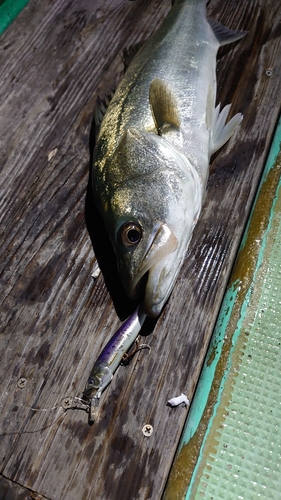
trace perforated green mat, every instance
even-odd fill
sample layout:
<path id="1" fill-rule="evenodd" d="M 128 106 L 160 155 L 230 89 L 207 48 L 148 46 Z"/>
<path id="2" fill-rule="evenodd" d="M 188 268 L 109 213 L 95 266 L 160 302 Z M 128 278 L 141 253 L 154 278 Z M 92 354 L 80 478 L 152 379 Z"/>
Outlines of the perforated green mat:
<path id="1" fill-rule="evenodd" d="M 281 406 L 281 223 L 281 192 L 280 187 L 269 230 L 264 242 L 263 257 L 257 268 L 253 287 L 248 292 L 237 329 L 239 337 L 232 352 L 220 399 L 212 424 L 205 441 L 197 474 L 193 482 L 193 486 L 188 493 L 187 498 L 226 499 L 281 499 L 280 471 L 281 467 L 281 433 L 280 428 Z"/>
<path id="2" fill-rule="evenodd" d="M 259 499 L 270 500 L 281 499 L 281 431 L 280 427 L 281 419 L 281 183 L 280 179 L 281 165 L 281 121 L 276 133 L 255 204 L 234 268 L 189 415 L 185 430 L 164 496 L 166 500 L 190 499 L 227 500 L 242 499 L 246 500 Z"/>

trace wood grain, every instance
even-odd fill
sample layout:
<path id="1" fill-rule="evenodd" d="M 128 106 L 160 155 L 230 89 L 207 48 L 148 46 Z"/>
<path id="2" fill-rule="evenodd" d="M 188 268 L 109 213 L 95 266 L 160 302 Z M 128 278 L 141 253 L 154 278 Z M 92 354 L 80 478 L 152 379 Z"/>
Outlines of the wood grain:
<path id="1" fill-rule="evenodd" d="M 87 187 L 91 146 L 91 126 L 94 104 L 98 94 L 109 91 L 122 70 L 121 53 L 123 48 L 148 37 L 161 22 L 171 5 L 168 1 L 87 0 L 52 0 L 45 2 L 31 1 L 0 39 L 1 187 L 1 326 L 1 472 L 5 477 L 53 500 L 89 499 L 102 500 L 160 499 L 187 414 L 186 408 L 173 409 L 166 406 L 167 400 L 183 392 L 191 400 L 229 276 L 280 112 L 281 95 L 280 74 L 280 10 L 277 2 L 257 0 L 210 1 L 208 13 L 230 28 L 248 30 L 247 36 L 239 43 L 221 50 L 218 61 L 218 99 L 222 104 L 233 103 L 233 113 L 243 110 L 244 120 L 236 135 L 213 159 L 205 204 L 181 273 L 170 299 L 158 321 L 148 321 L 142 331 L 151 347 L 151 355 L 142 350 L 128 367 L 121 366 L 103 396 L 99 419 L 92 427 L 88 425 L 85 411 L 76 409 L 65 412 L 59 403 L 67 396 L 80 396 L 92 365 L 103 346 L 133 307 L 122 291 L 112 252 Z M 93 246 L 103 272 L 95 281 L 90 277 L 96 261 Z M 150 438 L 143 437 L 141 429 L 148 422 L 155 430 Z M 27 382 L 22 389 L 16 384 L 22 376 Z"/>
<path id="2" fill-rule="evenodd" d="M 15 483 L 0 475 L 0 500 L 47 500 L 45 497 L 21 486 Z"/>

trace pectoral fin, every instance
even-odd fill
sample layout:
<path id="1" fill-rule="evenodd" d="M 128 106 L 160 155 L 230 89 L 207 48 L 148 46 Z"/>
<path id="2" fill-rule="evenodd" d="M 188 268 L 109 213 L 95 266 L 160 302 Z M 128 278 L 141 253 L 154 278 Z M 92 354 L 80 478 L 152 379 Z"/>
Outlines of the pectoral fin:
<path id="1" fill-rule="evenodd" d="M 150 86 L 149 97 L 152 113 L 155 123 L 158 134 L 161 135 L 169 130 L 175 130 L 179 129 L 180 125 L 180 120 L 176 101 L 174 96 L 172 92 L 164 81 L 156 77 L 152 82 Z"/>

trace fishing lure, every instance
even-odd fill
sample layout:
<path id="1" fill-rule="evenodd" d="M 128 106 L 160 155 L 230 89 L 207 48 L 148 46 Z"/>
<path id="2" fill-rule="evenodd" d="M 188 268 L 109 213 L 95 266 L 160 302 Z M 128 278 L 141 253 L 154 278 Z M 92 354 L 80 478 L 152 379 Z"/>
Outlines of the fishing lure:
<path id="1" fill-rule="evenodd" d="M 94 422 L 99 401 L 102 393 L 112 380 L 114 373 L 123 359 L 124 355 L 132 345 L 139 333 L 146 317 L 142 306 L 138 306 L 134 313 L 129 317 L 115 333 L 105 346 L 95 363 L 86 384 L 83 394 L 83 399 L 89 401 L 89 421 L 90 423 Z"/>

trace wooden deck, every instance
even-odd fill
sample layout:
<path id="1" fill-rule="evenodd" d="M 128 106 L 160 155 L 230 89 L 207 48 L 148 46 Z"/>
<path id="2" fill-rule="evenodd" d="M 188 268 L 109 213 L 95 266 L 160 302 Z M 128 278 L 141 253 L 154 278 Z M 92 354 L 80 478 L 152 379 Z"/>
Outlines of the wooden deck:
<path id="1" fill-rule="evenodd" d="M 152 353 L 140 352 L 128 366 L 121 366 L 103 396 L 99 420 L 89 427 L 86 411 L 76 409 L 64 410 L 60 403 L 67 397 L 80 396 L 93 363 L 106 342 L 135 305 L 129 302 L 122 291 L 112 252 L 87 187 L 90 158 L 90 133 L 94 105 L 98 94 L 110 91 L 122 67 L 120 55 L 123 48 L 148 37 L 162 21 L 170 6 L 169 0 L 80 0 L 52 0 L 45 2 L 31 1 L 0 39 L 1 248 L 2 252 L 1 297 L 1 459 L 0 498 L 68 500 L 161 499 L 187 414 L 186 408 L 167 408 L 167 400 L 184 392 L 191 400 L 229 276 L 280 112 L 281 97 L 280 4 L 273 0 L 210 0 L 207 13 L 230 28 L 248 30 L 248 35 L 239 43 L 221 50 L 218 63 L 218 102 L 233 103 L 233 112 L 243 111 L 244 119 L 236 135 L 214 158 L 204 207 L 181 273 L 170 299 L 158 321 L 147 321 L 143 330 Z M 92 277 L 97 254 L 102 272 L 95 281 Z M 150 438 L 142 434 L 143 424 L 151 424 L 154 430 Z"/>

